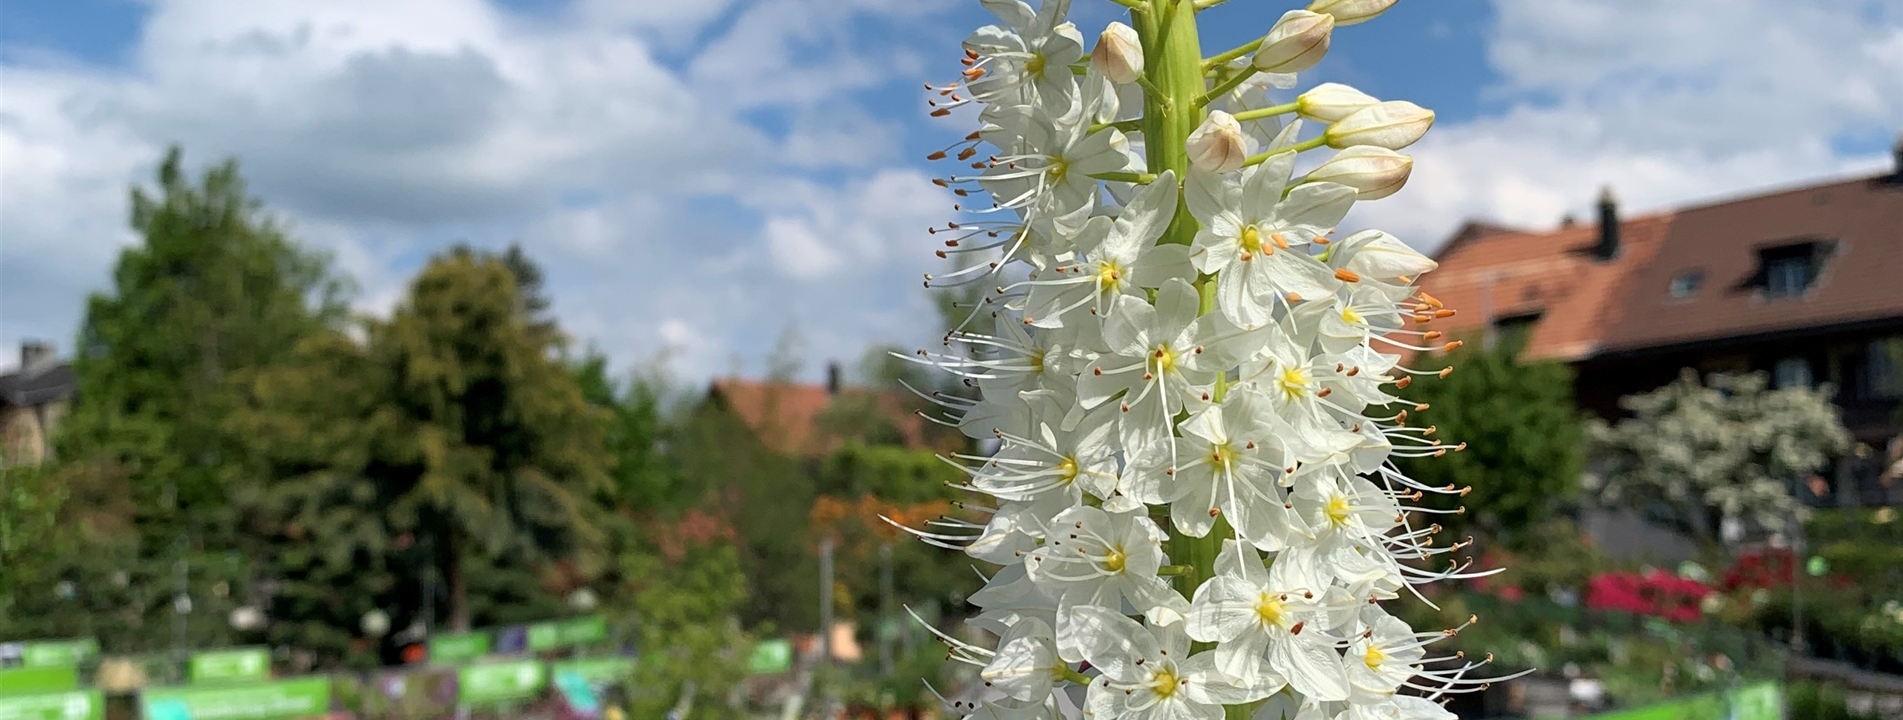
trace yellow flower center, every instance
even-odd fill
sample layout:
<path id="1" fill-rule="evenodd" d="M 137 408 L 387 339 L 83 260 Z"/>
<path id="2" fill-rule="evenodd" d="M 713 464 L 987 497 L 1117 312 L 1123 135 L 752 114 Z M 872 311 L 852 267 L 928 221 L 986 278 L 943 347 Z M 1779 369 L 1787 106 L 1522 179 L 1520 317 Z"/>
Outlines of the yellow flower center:
<path id="1" fill-rule="evenodd" d="M 1179 689 L 1179 679 L 1171 669 L 1163 669 L 1158 671 L 1151 677 L 1151 690 L 1160 698 L 1167 698 L 1171 696 Z"/>
<path id="2" fill-rule="evenodd" d="M 1364 323 L 1362 316 L 1351 307 L 1343 306 L 1340 316 L 1342 321 L 1351 325 L 1359 325 Z"/>
<path id="3" fill-rule="evenodd" d="M 1029 354 L 1028 359 L 1030 365 L 1033 372 L 1037 374 L 1042 374 L 1045 370 L 1045 351 L 1040 349 Z"/>
<path id="4" fill-rule="evenodd" d="M 1070 456 L 1065 456 L 1057 465 L 1060 477 L 1066 483 L 1073 481 L 1080 473 L 1080 468 L 1074 457 Z"/>
<path id="5" fill-rule="evenodd" d="M 1266 625 L 1280 626 L 1284 612 L 1284 606 L 1279 597 L 1266 593 L 1261 593 L 1254 609 L 1259 619 Z"/>
<path id="6" fill-rule="evenodd" d="M 1150 363 L 1152 371 L 1158 374 L 1168 373 L 1176 369 L 1178 354 L 1166 345 L 1159 345 L 1151 352 Z"/>
<path id="7" fill-rule="evenodd" d="M 1337 526 L 1345 525 L 1352 511 L 1348 499 L 1344 496 L 1337 494 L 1330 497 L 1324 508 L 1324 513 L 1331 523 Z"/>
<path id="8" fill-rule="evenodd" d="M 1210 455 L 1210 462 L 1212 466 L 1220 469 L 1227 467 L 1230 458 L 1234 453 L 1227 443 L 1213 446 Z"/>
<path id="9" fill-rule="evenodd" d="M 1243 229 L 1238 239 L 1238 244 L 1244 252 L 1252 254 L 1260 253 L 1262 244 L 1262 234 L 1255 225 L 1249 225 Z"/>
<path id="10" fill-rule="evenodd" d="M 1053 183 L 1060 182 L 1065 178 L 1068 170 L 1068 162 L 1060 157 L 1052 159 L 1045 172 Z"/>
<path id="11" fill-rule="evenodd" d="M 1278 382 L 1285 395 L 1291 399 L 1304 395 L 1308 392 L 1309 377 L 1301 368 L 1291 367 L 1282 371 Z"/>
<path id="12" fill-rule="evenodd" d="M 1102 562 L 1104 569 L 1114 573 L 1122 572 L 1125 568 L 1127 563 L 1127 555 L 1121 546 L 1112 547 L 1107 556 Z"/>
<path id="13" fill-rule="evenodd" d="M 1100 290 L 1104 292 L 1109 292 L 1119 289 L 1123 281 L 1121 268 L 1113 261 L 1105 261 L 1099 262 L 1097 272 L 1097 283 Z"/>
<path id="14" fill-rule="evenodd" d="M 1363 662 L 1370 671 L 1378 671 L 1381 665 L 1388 656 L 1376 646 L 1370 645 L 1364 654 Z"/>
<path id="15" fill-rule="evenodd" d="M 1025 64 L 1025 68 L 1028 73 L 1034 76 L 1038 76 L 1042 74 L 1047 64 L 1045 57 L 1040 53 L 1033 55 Z"/>

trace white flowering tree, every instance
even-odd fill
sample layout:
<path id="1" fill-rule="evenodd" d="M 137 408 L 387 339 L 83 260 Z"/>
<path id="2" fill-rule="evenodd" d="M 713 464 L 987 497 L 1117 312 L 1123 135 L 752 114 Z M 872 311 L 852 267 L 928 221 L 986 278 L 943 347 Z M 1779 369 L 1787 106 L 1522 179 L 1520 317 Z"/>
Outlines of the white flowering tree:
<path id="1" fill-rule="evenodd" d="M 966 39 L 961 82 L 936 87 L 932 115 L 973 118 L 979 128 L 934 156 L 959 168 L 938 182 L 958 195 L 969 219 L 934 230 L 958 266 L 926 285 L 987 289 L 938 350 L 914 357 L 958 375 L 982 392 L 973 400 L 940 395 L 945 423 L 1000 446 L 994 455 L 958 456 L 983 522 L 943 521 L 914 531 L 926 540 L 1003 567 L 969 601 L 982 611 L 971 622 L 1000 637 L 991 648 L 946 638 L 955 659 L 981 667 L 982 696 L 950 704 L 957 716 L 991 718 L 1448 718 L 1442 695 L 1485 686 L 1483 662 L 1429 647 L 1459 628 L 1416 632 L 1381 606 L 1433 581 L 1467 576 L 1457 543 L 1436 542 L 1435 511 L 1418 507 L 1424 495 L 1464 491 L 1411 481 L 1390 460 L 1448 453 L 1431 429 L 1409 426 L 1405 391 L 1414 376 L 1403 355 L 1452 346 L 1425 325 L 1454 312 L 1413 286 L 1435 263 L 1384 231 L 1335 232 L 1352 205 L 1396 193 L 1408 178 L 1413 160 L 1399 152 L 1428 131 L 1434 114 L 1406 101 L 1382 101 L 1342 85 L 1322 84 L 1297 93 L 1298 74 L 1320 61 L 1336 28 L 1374 19 L 1395 0 L 1318 0 L 1284 14 L 1262 38 L 1206 58 L 1197 28 L 1224 0 L 1112 0 L 1130 11 L 1090 45 L 1067 17 L 1070 0 L 980 0 L 999 19 Z M 1303 164 L 1304 152 L 1333 153 Z"/>
<path id="2" fill-rule="evenodd" d="M 1589 468 L 1584 484 L 1607 502 L 1672 508 L 1687 527 L 1706 540 L 1714 538 L 1719 519 L 1753 520 L 1763 527 L 1780 528 L 1800 506 L 1791 490 L 1849 447 L 1849 440 L 1827 388 L 1792 387 L 1770 390 L 1763 374 L 1711 375 L 1704 384 L 1689 368 L 1676 382 L 1654 392 L 1622 398 L 1621 406 L 1633 415 L 1613 426 L 1595 422 L 1589 429 Z"/>

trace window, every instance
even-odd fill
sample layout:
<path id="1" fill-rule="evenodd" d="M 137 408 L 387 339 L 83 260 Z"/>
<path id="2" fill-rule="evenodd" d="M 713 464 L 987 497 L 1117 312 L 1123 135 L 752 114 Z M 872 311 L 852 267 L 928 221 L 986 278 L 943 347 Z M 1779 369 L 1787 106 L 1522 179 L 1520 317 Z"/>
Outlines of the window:
<path id="1" fill-rule="evenodd" d="M 1810 289 L 1820 274 L 1823 264 L 1834 248 L 1834 243 L 1822 240 L 1808 240 L 1788 244 L 1759 248 L 1759 271 L 1746 284 L 1759 288 L 1765 298 L 1783 298 L 1800 296 Z"/>
<path id="2" fill-rule="evenodd" d="M 1687 270 L 1679 273 L 1672 278 L 1668 291 L 1670 297 L 1674 299 L 1681 299 L 1689 297 L 1696 293 L 1702 283 L 1703 277 L 1702 270 Z"/>
<path id="3" fill-rule="evenodd" d="M 1803 357 L 1786 357 L 1776 363 L 1773 373 L 1773 386 L 1780 389 L 1794 387 L 1808 388 L 1812 386 L 1812 376 L 1811 365 L 1808 359 Z"/>
<path id="4" fill-rule="evenodd" d="M 1873 340 L 1868 346 L 1867 366 L 1868 370 L 1869 392 L 1872 398 L 1896 398 L 1903 397 L 1903 335 Z"/>

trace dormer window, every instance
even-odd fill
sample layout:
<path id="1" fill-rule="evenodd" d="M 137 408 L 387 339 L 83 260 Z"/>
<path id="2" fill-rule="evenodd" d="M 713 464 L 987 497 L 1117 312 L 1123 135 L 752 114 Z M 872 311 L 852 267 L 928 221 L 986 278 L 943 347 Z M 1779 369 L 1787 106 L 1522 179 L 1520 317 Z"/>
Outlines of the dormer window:
<path id="1" fill-rule="evenodd" d="M 1690 297 L 1696 293 L 1702 284 L 1703 278 L 1702 270 L 1693 269 L 1680 272 L 1672 278 L 1668 291 L 1670 298 L 1675 299 L 1682 299 Z"/>
<path id="2" fill-rule="evenodd" d="M 1812 240 L 1760 248 L 1758 272 L 1747 285 L 1756 286 L 1766 298 L 1785 298 L 1801 296 L 1813 286 L 1821 273 L 1822 267 L 1835 245 L 1830 241 Z"/>

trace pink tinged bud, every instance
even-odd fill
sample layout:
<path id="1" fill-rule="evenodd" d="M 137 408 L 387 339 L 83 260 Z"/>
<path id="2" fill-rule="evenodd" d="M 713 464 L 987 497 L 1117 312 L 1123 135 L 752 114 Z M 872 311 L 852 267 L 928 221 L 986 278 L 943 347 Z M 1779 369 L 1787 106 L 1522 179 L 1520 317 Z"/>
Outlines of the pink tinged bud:
<path id="1" fill-rule="evenodd" d="M 1337 83 L 1324 83 L 1301 94 L 1297 99 L 1298 113 L 1303 117 L 1324 122 L 1333 123 L 1361 109 L 1378 104 L 1379 100 L 1352 87 Z"/>
<path id="2" fill-rule="evenodd" d="M 1399 0 L 1314 0 L 1307 8 L 1313 12 L 1327 14 L 1333 17 L 1339 26 L 1349 26 L 1370 20 L 1391 8 Z"/>
<path id="3" fill-rule="evenodd" d="M 1326 54 L 1335 22 L 1334 16 L 1301 10 L 1290 10 L 1281 17 L 1262 42 L 1253 58 L 1253 64 L 1259 70 L 1271 73 L 1297 73 L 1313 67 Z"/>
<path id="4" fill-rule="evenodd" d="M 1408 101 L 1386 101 L 1353 112 L 1330 126 L 1324 134 L 1326 144 L 1337 149 L 1363 145 L 1382 147 L 1391 150 L 1401 149 L 1419 140 L 1433 124 L 1434 113 Z"/>
<path id="5" fill-rule="evenodd" d="M 1239 169 L 1247 158 L 1247 150 L 1244 131 L 1232 115 L 1222 110 L 1211 111 L 1203 123 L 1191 133 L 1186 142 L 1187 153 L 1192 166 L 1200 170 L 1216 173 L 1227 173 Z"/>
<path id="6" fill-rule="evenodd" d="M 1393 194 L 1405 185 L 1411 173 L 1412 157 L 1382 147 L 1367 145 L 1347 147 L 1314 169 L 1306 178 L 1308 182 L 1331 182 L 1354 188 L 1358 192 L 1357 199 L 1363 201 L 1379 199 Z"/>
<path id="7" fill-rule="evenodd" d="M 1134 82 L 1143 74 L 1145 67 L 1143 52 L 1138 35 L 1134 29 L 1120 22 L 1112 22 L 1101 34 L 1097 45 L 1091 55 L 1091 63 L 1098 72 L 1115 83 L 1124 84 Z"/>

